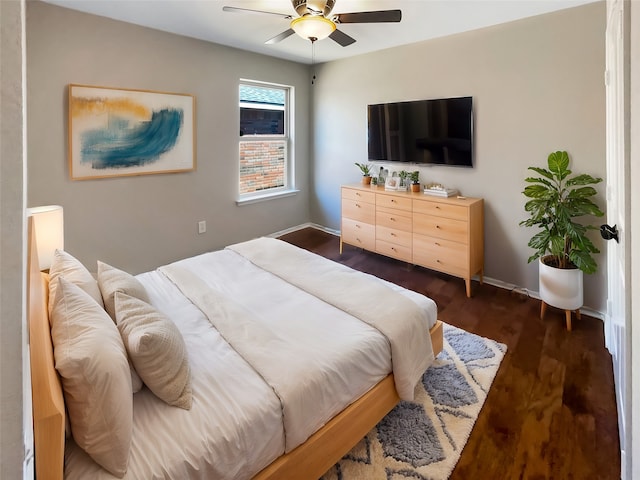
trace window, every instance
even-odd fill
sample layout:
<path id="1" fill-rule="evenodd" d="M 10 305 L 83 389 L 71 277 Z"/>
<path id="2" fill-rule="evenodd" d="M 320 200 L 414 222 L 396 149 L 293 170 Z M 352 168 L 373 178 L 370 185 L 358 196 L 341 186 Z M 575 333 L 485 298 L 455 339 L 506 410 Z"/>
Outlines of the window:
<path id="1" fill-rule="evenodd" d="M 289 107 L 291 88 L 277 85 L 258 83 L 242 82 L 239 87 L 240 131 L 239 150 L 239 187 L 240 201 L 269 197 L 292 192 L 294 188 L 292 163 L 289 152 L 291 143 L 290 132 L 290 114 Z"/>

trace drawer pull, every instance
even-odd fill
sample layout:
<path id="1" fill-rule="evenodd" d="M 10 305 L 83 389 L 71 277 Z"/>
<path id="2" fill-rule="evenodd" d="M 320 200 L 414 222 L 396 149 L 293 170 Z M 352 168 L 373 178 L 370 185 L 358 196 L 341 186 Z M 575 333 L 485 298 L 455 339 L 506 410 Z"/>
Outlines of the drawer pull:
<path id="1" fill-rule="evenodd" d="M 355 204 L 357 208 L 361 208 L 360 204 L 356 204 L 358 203 Z"/>
<path id="2" fill-rule="evenodd" d="M 389 234 L 393 237 L 396 237 L 396 234 L 392 232 L 392 233 Z"/>
<path id="3" fill-rule="evenodd" d="M 435 207 L 436 209 L 440 209 L 440 206 L 436 205 Z"/>
<path id="4" fill-rule="evenodd" d="M 358 192 L 356 192 L 355 195 L 359 197 L 362 195 Z"/>
<path id="5" fill-rule="evenodd" d="M 395 221 L 397 220 L 393 217 L 390 217 L 390 221 L 396 222 Z"/>
<path id="6" fill-rule="evenodd" d="M 395 252 L 397 251 L 395 247 L 391 247 L 391 250 Z"/>
<path id="7" fill-rule="evenodd" d="M 391 199 L 391 203 L 397 203 L 395 199 Z"/>
<path id="8" fill-rule="evenodd" d="M 437 242 L 434 243 L 434 244 L 439 247 L 442 246 Z"/>
<path id="9" fill-rule="evenodd" d="M 443 263 L 438 259 L 435 261 L 440 264 Z"/>
<path id="10" fill-rule="evenodd" d="M 359 229 L 362 227 L 358 224 L 354 225 L 357 226 L 355 227 Z"/>
<path id="11" fill-rule="evenodd" d="M 436 225 L 435 227 L 436 229 L 440 229 L 442 228 L 438 225 Z"/>

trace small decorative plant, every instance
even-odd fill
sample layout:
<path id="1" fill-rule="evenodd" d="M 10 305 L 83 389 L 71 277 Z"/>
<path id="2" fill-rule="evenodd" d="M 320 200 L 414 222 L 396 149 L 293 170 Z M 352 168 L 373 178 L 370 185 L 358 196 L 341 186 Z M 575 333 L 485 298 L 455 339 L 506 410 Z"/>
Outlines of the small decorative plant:
<path id="1" fill-rule="evenodd" d="M 588 215 L 599 217 L 605 215 L 591 198 L 598 193 L 591 185 L 599 183 L 603 180 L 586 174 L 571 176 L 572 172 L 569 168 L 569 157 L 567 151 L 558 151 L 550 154 L 548 158 L 548 169 L 533 167 L 528 168 L 541 176 L 525 178 L 530 185 L 526 186 L 523 193 L 529 199 L 525 205 L 525 210 L 530 213 L 530 218 L 521 222 L 520 226 L 537 227 L 542 229 L 532 237 L 527 245 L 536 251 L 527 261 L 530 262 L 541 257 L 544 263 L 561 269 L 578 268 L 585 273 L 594 273 L 597 269 L 597 264 L 592 255 L 600 252 L 587 236 L 587 231 L 598 228 L 592 225 L 584 225 L 572 219 Z"/>
<path id="2" fill-rule="evenodd" d="M 407 171 L 401 170 L 398 175 L 400 178 L 400 182 L 399 186 L 404 187 L 408 186 L 407 185 L 406 180 L 409 174 Z"/>
<path id="3" fill-rule="evenodd" d="M 355 162 L 355 165 L 359 167 L 362 173 L 362 184 L 365 185 L 370 185 L 372 179 L 370 174 L 371 172 L 371 168 L 369 164 Z"/>
<path id="4" fill-rule="evenodd" d="M 370 165 L 362 163 L 355 162 L 355 165 L 359 167 L 361 171 L 363 176 L 370 176 L 371 170 L 371 169 Z"/>
<path id="5" fill-rule="evenodd" d="M 419 175 L 419 171 L 414 171 L 409 174 L 411 181 L 411 191 L 414 192 L 420 192 L 421 186 L 420 187 Z"/>

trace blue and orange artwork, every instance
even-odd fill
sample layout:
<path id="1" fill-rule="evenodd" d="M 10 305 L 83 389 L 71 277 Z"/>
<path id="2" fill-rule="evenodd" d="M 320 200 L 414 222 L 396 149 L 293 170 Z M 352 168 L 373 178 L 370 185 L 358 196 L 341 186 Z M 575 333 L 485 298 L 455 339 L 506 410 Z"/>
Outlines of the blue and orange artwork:
<path id="1" fill-rule="evenodd" d="M 195 119 L 194 115 L 195 101 L 193 95 L 96 87 L 80 85 L 70 85 L 69 96 L 69 129 L 70 168 L 71 178 L 75 179 L 187 171 L 195 169 Z"/>
<path id="2" fill-rule="evenodd" d="M 157 161 L 161 155 L 172 149 L 178 140 L 184 123 L 184 112 L 180 109 L 167 107 L 156 110 L 151 110 L 143 105 L 129 99 L 83 98 L 73 98 L 71 106 L 72 114 L 75 118 L 85 115 L 105 115 L 105 122 L 103 126 L 88 129 L 80 133 L 81 151 L 80 163 L 90 163 L 93 169 L 122 168 L 145 165 Z"/>

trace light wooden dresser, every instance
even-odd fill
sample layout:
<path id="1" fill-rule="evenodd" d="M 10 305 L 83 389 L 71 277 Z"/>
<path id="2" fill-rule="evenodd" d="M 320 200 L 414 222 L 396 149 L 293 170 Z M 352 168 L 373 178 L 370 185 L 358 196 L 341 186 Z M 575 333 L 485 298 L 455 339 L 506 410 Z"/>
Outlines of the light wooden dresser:
<path id="1" fill-rule="evenodd" d="M 355 185 L 342 186 L 342 216 L 340 253 L 344 243 L 465 279 L 467 297 L 471 297 L 471 278 L 477 274 L 482 284 L 484 265 L 484 199 L 476 198 L 438 197 L 412 192 L 385 191 L 383 187 Z"/>

